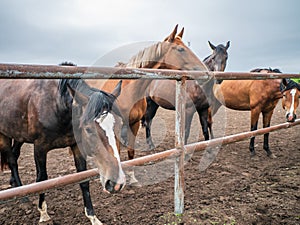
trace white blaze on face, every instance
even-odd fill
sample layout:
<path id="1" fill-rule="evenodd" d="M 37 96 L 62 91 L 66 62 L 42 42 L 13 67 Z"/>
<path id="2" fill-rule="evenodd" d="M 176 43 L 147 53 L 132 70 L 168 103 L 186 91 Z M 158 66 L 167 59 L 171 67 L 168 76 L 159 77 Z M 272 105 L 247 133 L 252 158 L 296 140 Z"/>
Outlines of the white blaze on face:
<path id="1" fill-rule="evenodd" d="M 112 148 L 114 153 L 114 157 L 117 158 L 118 161 L 120 161 L 120 157 L 118 151 L 115 137 L 114 130 L 114 126 L 115 120 L 114 116 L 110 113 L 108 112 L 104 112 L 104 114 L 99 117 L 101 118 L 96 119 L 96 121 L 103 130 L 105 131 L 106 135 L 108 138 L 109 143 Z"/>
<path id="2" fill-rule="evenodd" d="M 291 106 L 289 111 L 290 115 L 293 115 L 294 111 L 294 100 L 296 92 L 295 88 L 294 90 L 293 88 L 290 92 L 292 96 L 292 101 Z"/>
<path id="3" fill-rule="evenodd" d="M 125 182 L 125 175 L 122 169 L 121 162 L 118 149 L 117 147 L 115 135 L 114 130 L 114 126 L 115 120 L 114 116 L 110 113 L 109 112 L 105 112 L 99 117 L 101 118 L 96 119 L 96 121 L 99 125 L 105 132 L 108 139 L 109 144 L 112 148 L 113 149 L 114 157 L 117 159 L 119 168 L 119 177 L 117 181 L 116 182 L 120 184 L 124 184 Z M 100 175 L 100 181 L 101 179 L 102 175 L 101 177 Z"/>

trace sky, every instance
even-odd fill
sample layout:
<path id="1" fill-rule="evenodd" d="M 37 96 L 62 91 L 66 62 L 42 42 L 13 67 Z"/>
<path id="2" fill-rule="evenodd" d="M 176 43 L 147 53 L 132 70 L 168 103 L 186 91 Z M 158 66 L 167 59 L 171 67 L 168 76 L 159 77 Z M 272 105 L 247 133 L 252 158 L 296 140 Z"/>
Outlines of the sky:
<path id="1" fill-rule="evenodd" d="M 254 68 L 263 67 L 277 68 L 286 73 L 300 73 L 300 0 L 253 0 L 249 1 L 233 0 L 187 0 L 183 1 L 175 0 L 74 0 L 0 0 L 0 63 L 37 64 L 56 65 L 64 61 L 70 61 L 80 66 L 112 66 L 118 62 L 129 58 L 143 46 L 155 42 L 161 41 L 170 34 L 177 23 L 180 29 L 185 28 L 183 40 L 187 45 L 189 41 L 191 50 L 202 60 L 212 52 L 208 44 L 208 40 L 216 45 L 230 43 L 229 54 L 226 71 L 249 71 Z M 113 59 L 106 60 L 107 56 L 113 53 Z"/>

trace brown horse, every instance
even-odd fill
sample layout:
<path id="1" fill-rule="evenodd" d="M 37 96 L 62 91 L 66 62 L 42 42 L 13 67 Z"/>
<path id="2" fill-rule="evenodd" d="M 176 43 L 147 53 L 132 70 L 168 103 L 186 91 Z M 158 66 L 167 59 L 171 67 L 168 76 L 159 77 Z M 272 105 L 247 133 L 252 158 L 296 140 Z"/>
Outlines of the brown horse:
<path id="1" fill-rule="evenodd" d="M 37 175 L 36 181 L 39 182 L 48 179 L 46 167 L 47 153 L 54 148 L 62 148 L 70 146 L 73 154 L 76 168 L 78 172 L 86 170 L 86 156 L 93 157 L 100 173 L 100 180 L 105 191 L 113 193 L 121 190 L 125 183 L 125 176 L 123 172 L 117 147 L 115 143 L 114 122 L 116 118 L 112 112 L 120 113 L 113 103 L 120 92 L 120 83 L 111 95 L 93 88 L 91 88 L 82 80 L 71 80 L 66 79 L 60 80 L 9 79 L 0 81 L 0 117 L 2 118 L 0 122 L 0 144 L 1 162 L 2 168 L 7 164 L 11 170 L 12 176 L 18 186 L 22 185 L 18 172 L 17 157 L 12 151 L 11 146 L 12 139 L 14 139 L 19 147 L 25 142 L 34 144 L 34 157 L 36 165 Z M 92 224 L 101 224 L 95 215 L 90 196 L 89 186 L 89 182 L 86 181 L 80 184 L 82 191 L 86 215 L 90 220 Z M 44 192 L 39 197 L 38 209 L 41 213 L 40 222 L 51 220 L 47 213 L 47 208 Z"/>
<path id="2" fill-rule="evenodd" d="M 152 121 L 159 107 L 170 110 L 175 110 L 175 89 L 176 81 L 172 80 L 154 80 L 149 86 L 147 92 L 147 109 L 145 114 L 141 121 L 146 131 L 146 140 L 150 150 L 151 149 L 155 148 L 151 135 L 151 127 Z M 202 127 L 202 131 L 205 140 L 209 140 L 208 123 L 208 109 L 209 105 L 206 97 L 200 86 L 196 80 L 186 80 L 186 109 L 185 132 L 185 142 L 186 144 L 189 136 L 192 119 L 195 112 L 197 112 Z M 182 42 L 183 30 L 176 37 L 178 41 Z M 203 64 L 200 70 L 207 70 Z"/>
<path id="3" fill-rule="evenodd" d="M 177 34 L 177 25 L 172 33 L 162 42 L 157 43 L 143 50 L 129 60 L 125 67 L 136 68 L 145 68 L 187 70 L 203 70 L 205 67 L 192 51 L 182 42 L 180 36 L 184 31 L 180 32 L 179 37 Z M 147 79 L 140 79 L 138 80 L 124 80 L 122 86 L 122 90 L 118 100 L 120 110 L 123 115 L 125 124 L 130 127 L 131 132 L 128 132 L 128 155 L 129 159 L 134 158 L 134 147 L 135 137 L 138 131 L 140 123 L 140 120 L 144 114 L 147 106 L 145 98 L 147 88 L 153 80 Z M 103 90 L 110 91 L 117 81 L 118 80 L 109 80 L 104 84 L 99 80 L 91 80 L 87 81 L 91 85 L 102 89 Z"/>
<path id="4" fill-rule="evenodd" d="M 284 110 L 285 108 L 286 114 L 286 118 L 287 122 L 294 122 L 296 118 L 296 110 L 299 104 L 300 92 L 300 85 L 294 81 L 290 79 L 283 79 L 283 81 L 280 87 L 280 91 L 281 91 L 283 95 L 282 102 L 282 106 Z"/>
<path id="5" fill-rule="evenodd" d="M 263 119 L 263 127 L 269 127 L 271 119 L 274 109 L 282 95 L 280 91 L 280 87 L 281 83 L 285 84 L 287 80 L 283 79 L 276 79 L 272 80 L 271 79 L 267 80 L 224 80 L 219 84 L 215 84 L 213 89 L 216 99 L 223 105 L 231 109 L 238 110 L 251 110 L 251 131 L 257 130 L 258 121 L 260 113 L 262 113 Z M 264 142 L 263 147 L 269 157 L 276 157 L 272 153 L 269 148 L 269 132 L 264 135 Z M 255 69 L 250 72 L 277 73 L 281 73 L 278 69 Z M 254 143 L 255 137 L 251 137 L 249 148 L 252 156 L 256 155 L 255 154 Z M 288 93 L 285 91 L 286 95 Z"/>
<path id="6" fill-rule="evenodd" d="M 185 45 L 177 34 L 177 30 L 178 24 L 172 32 L 163 42 L 159 42 L 141 51 L 136 55 L 132 57 L 128 63 L 126 63 L 126 67 L 137 68 L 173 69 L 178 70 L 180 69 L 185 70 L 203 70 L 206 68 L 203 64 L 191 50 Z M 146 111 L 147 104 L 145 97 L 147 88 L 153 80 L 147 79 L 139 79 L 137 80 L 123 80 L 121 95 L 118 98 L 118 104 L 123 117 L 124 126 L 128 128 L 126 132 L 128 143 L 127 147 L 129 160 L 134 158 L 134 149 L 135 139 L 140 125 L 140 121 Z M 106 91 L 111 91 L 112 89 L 118 81 L 116 80 L 109 80 L 104 83 L 100 80 L 89 80 L 87 81 L 90 85 Z"/>

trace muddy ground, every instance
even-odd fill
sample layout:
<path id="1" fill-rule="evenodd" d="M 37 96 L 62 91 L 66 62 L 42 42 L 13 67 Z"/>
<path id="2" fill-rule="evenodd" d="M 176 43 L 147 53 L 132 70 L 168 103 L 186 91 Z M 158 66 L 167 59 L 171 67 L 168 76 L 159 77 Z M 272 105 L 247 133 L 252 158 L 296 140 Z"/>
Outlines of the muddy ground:
<path id="1" fill-rule="evenodd" d="M 230 225 L 237 224 L 241 225 L 256 224 L 264 225 L 289 224 L 300 224 L 300 138 L 299 140 L 300 126 L 278 131 L 270 133 L 270 148 L 278 158 L 272 159 L 267 157 L 262 147 L 262 135 L 256 138 L 256 144 L 257 156 L 251 159 L 248 148 L 248 140 L 224 146 L 214 151 L 216 158 L 210 165 L 204 157 L 204 152 L 196 152 L 185 166 L 185 176 L 186 182 L 184 216 L 173 215 L 174 207 L 173 188 L 174 184 L 173 171 L 173 160 L 169 159 L 159 163 L 136 168 L 136 176 L 141 181 L 142 187 L 134 187 L 128 186 L 119 194 L 109 195 L 103 192 L 98 180 L 91 181 L 92 200 L 98 217 L 104 224 L 128 224 L 132 225 L 151 224 L 209 224 Z M 54 224 L 71 224 L 75 225 L 89 224 L 89 220 L 84 215 L 83 203 L 79 185 L 70 185 L 63 188 L 51 190 L 46 195 L 48 210 Z M 143 128 L 139 134 L 137 145 L 137 157 L 148 154 L 172 148 L 174 147 L 174 111 L 159 110 L 159 115 L 153 125 L 153 136 L 158 146 L 154 151 L 143 151 L 146 149 Z M 29 196 L 29 202 L 23 204 L 21 200 L 16 200 L 0 205 L 0 224 L 38 224 L 39 216 L 36 206 L 38 195 Z M 225 134 L 233 134 L 244 131 L 248 131 L 250 126 L 249 112 L 241 112 L 223 109 L 218 112 L 214 120 L 215 135 L 219 137 Z M 52 150 L 48 156 L 48 176 L 52 178 L 75 172 L 73 160 L 66 149 Z M 22 150 L 19 162 L 21 179 L 25 185 L 35 181 L 35 171 L 32 145 L 25 145 Z M 272 120 L 272 125 L 284 122 L 284 115 L 279 102 Z M 195 116 L 193 123 L 190 142 L 195 141 L 199 135 L 199 122 Z M 3 190 L 9 188 L 9 172 L 1 172 L 0 189 Z M 127 158 L 126 154 L 123 150 L 122 155 L 123 161 Z"/>

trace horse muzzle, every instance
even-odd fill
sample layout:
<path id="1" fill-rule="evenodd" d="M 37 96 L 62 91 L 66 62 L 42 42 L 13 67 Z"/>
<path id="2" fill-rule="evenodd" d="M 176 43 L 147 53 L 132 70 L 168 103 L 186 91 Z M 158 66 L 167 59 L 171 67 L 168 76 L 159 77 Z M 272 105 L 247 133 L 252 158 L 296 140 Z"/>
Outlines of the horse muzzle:
<path id="1" fill-rule="evenodd" d="M 110 193 L 116 193 L 120 191 L 124 188 L 125 184 L 126 183 L 117 183 L 113 181 L 109 180 L 107 180 L 105 184 L 104 191 Z"/>
<path id="2" fill-rule="evenodd" d="M 286 121 L 289 122 L 294 122 L 296 119 L 296 114 L 294 114 L 288 113 L 286 116 Z"/>

